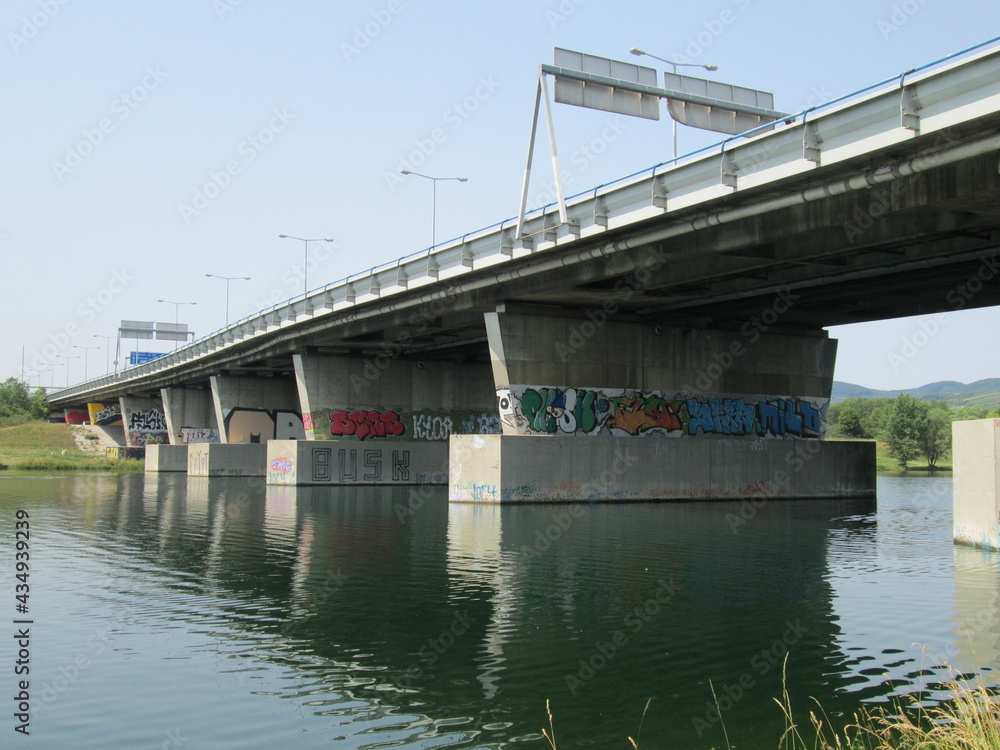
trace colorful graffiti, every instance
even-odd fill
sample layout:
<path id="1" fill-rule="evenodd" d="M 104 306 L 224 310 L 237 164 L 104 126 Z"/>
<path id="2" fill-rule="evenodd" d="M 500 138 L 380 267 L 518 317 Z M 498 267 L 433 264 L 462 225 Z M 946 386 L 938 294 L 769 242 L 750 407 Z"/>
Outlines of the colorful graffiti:
<path id="1" fill-rule="evenodd" d="M 179 433 L 182 444 L 197 443 L 220 443 L 218 431 L 213 428 L 185 427 L 181 427 Z"/>
<path id="2" fill-rule="evenodd" d="M 64 410 L 64 419 L 66 424 L 80 425 L 89 421 L 89 412 L 76 409 L 68 408 Z"/>
<path id="3" fill-rule="evenodd" d="M 668 432 L 681 430 L 682 426 L 677 405 L 655 395 L 636 394 L 632 396 L 620 396 L 609 399 L 615 406 L 615 413 L 605 422 L 608 429 L 620 429 L 631 435 L 637 435 L 658 428 Z"/>
<path id="4" fill-rule="evenodd" d="M 231 409 L 225 420 L 225 428 L 229 443 L 264 443 L 271 439 L 284 440 L 305 440 L 305 434 L 302 417 L 298 412 L 283 410 L 271 410 L 236 407 Z"/>
<path id="5" fill-rule="evenodd" d="M 687 392 L 640 391 L 625 389 L 600 389 L 527 386 L 512 386 L 497 391 L 499 420 L 516 434 L 545 434 L 685 437 L 698 435 L 809 438 L 821 438 L 825 434 L 828 403 L 827 399 L 748 395 L 720 395 L 692 397 Z"/>
<path id="6" fill-rule="evenodd" d="M 520 397 L 520 405 L 522 416 L 526 419 L 530 430 L 537 433 L 576 432 L 590 433 L 607 418 L 611 403 L 593 390 L 546 388 L 527 388 Z"/>
<path id="7" fill-rule="evenodd" d="M 122 425 L 122 417 L 120 404 L 117 402 L 113 403 L 88 403 L 87 406 L 91 424 L 101 426 Z"/>
<path id="8" fill-rule="evenodd" d="M 401 436 L 405 434 L 406 428 L 397 412 L 393 411 L 367 410 L 358 410 L 351 412 L 342 410 L 330 413 L 331 431 L 331 436 L 354 436 L 361 440 L 372 438 L 384 438 L 388 436 Z"/>
<path id="9" fill-rule="evenodd" d="M 329 419 L 329 436 L 336 439 L 353 438 L 360 440 L 377 439 L 400 439 L 427 441 L 445 441 L 453 434 L 500 434 L 500 418 L 496 413 L 459 411 L 424 411 L 405 413 L 393 410 L 373 409 L 348 410 L 342 409 L 310 415 L 313 425 Z M 316 437 L 321 439 L 325 430 L 315 429 Z"/>
<path id="10" fill-rule="evenodd" d="M 167 444 L 169 440 L 165 415 L 159 408 L 150 407 L 144 410 L 140 409 L 132 411 L 126 411 L 126 420 L 125 428 L 127 445 L 136 447 L 157 444 Z"/>
<path id="11" fill-rule="evenodd" d="M 284 474 L 291 472 L 293 464 L 290 458 L 280 457 L 269 462 L 269 471 Z"/>

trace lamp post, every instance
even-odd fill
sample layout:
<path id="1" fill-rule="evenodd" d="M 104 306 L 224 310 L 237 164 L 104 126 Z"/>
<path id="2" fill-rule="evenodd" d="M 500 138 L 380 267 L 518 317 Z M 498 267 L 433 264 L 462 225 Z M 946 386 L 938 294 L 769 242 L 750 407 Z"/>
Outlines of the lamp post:
<path id="1" fill-rule="evenodd" d="M 304 281 L 304 285 L 303 294 L 305 295 L 308 290 L 308 284 L 307 280 L 308 274 L 308 242 L 325 242 L 330 243 L 335 241 L 333 239 L 325 238 L 303 238 L 282 234 L 278 238 L 285 238 L 297 240 L 304 242 L 304 267 L 303 271 Z"/>
<path id="2" fill-rule="evenodd" d="M 61 355 L 56 355 L 67 360 L 65 364 L 67 368 L 66 373 L 66 387 L 68 388 L 70 377 L 69 365 L 68 360 L 75 358 L 80 358 L 79 355 Z"/>
<path id="3" fill-rule="evenodd" d="M 106 375 L 110 370 L 110 341 L 116 338 L 112 336 L 108 336 L 93 334 L 94 337 L 105 339 L 106 343 L 105 345 L 106 351 Z"/>
<path id="4" fill-rule="evenodd" d="M 68 365 L 65 363 L 50 363 L 50 367 L 47 369 L 50 373 L 50 387 L 54 387 L 55 369 L 57 367 L 64 366 Z"/>
<path id="5" fill-rule="evenodd" d="M 94 346 L 90 347 L 77 345 L 73 345 L 73 348 L 78 348 L 86 351 L 83 357 L 85 361 L 85 373 L 84 380 L 86 381 L 88 378 L 88 351 L 92 349 L 99 349 L 99 346 Z"/>
<path id="6" fill-rule="evenodd" d="M 179 325 L 178 324 L 178 316 L 179 306 L 187 304 L 192 305 L 196 305 L 196 302 L 177 302 L 163 299 L 159 299 L 158 302 L 161 303 L 173 304 L 175 307 L 175 326 Z M 177 347 L 177 342 L 175 339 L 175 350 Z M 187 336 L 184 340 L 187 341 Z"/>
<path id="7" fill-rule="evenodd" d="M 438 181 L 451 180 L 462 182 L 468 182 L 468 177 L 434 177 L 404 169 L 399 172 L 407 176 L 411 175 L 421 177 L 432 181 L 432 250 L 436 245 L 436 184 Z"/>
<path id="8" fill-rule="evenodd" d="M 708 71 L 717 71 L 719 66 L 712 64 L 684 63 L 676 62 L 654 55 L 634 47 L 628 51 L 632 54 L 638 56 L 647 56 L 672 66 L 672 73 L 677 74 L 677 67 L 695 67 L 702 68 Z M 677 121 L 672 119 L 672 144 L 673 156 L 676 160 L 677 154 Z"/>
<path id="9" fill-rule="evenodd" d="M 210 274 L 205 274 L 206 277 L 222 279 L 226 281 L 226 325 L 228 328 L 229 322 L 229 285 L 232 280 L 250 280 L 252 277 L 232 277 Z"/>

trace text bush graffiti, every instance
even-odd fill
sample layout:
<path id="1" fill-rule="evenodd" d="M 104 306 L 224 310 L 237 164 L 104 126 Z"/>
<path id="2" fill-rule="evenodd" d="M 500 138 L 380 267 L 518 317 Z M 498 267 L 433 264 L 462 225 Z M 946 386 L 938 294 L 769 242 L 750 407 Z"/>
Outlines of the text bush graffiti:
<path id="1" fill-rule="evenodd" d="M 700 435 L 807 438 L 820 438 L 825 434 L 828 403 L 827 399 L 752 395 L 724 395 L 691 397 L 685 392 L 646 391 L 529 386 L 513 386 L 497 391 L 500 419 L 518 434 L 547 434 L 687 437 Z"/>

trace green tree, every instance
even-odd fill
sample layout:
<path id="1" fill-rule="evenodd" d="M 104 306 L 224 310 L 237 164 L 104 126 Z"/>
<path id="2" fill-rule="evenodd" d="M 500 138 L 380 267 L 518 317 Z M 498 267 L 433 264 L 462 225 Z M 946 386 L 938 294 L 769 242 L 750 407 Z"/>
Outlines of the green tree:
<path id="1" fill-rule="evenodd" d="M 49 413 L 50 409 L 44 389 L 38 389 L 33 393 L 29 393 L 26 383 L 12 377 L 0 383 L 0 421 L 9 424 L 27 421 L 34 419 L 44 419 Z"/>
<path id="2" fill-rule="evenodd" d="M 839 409 L 838 422 L 840 429 L 840 434 L 845 437 L 852 438 L 863 438 L 868 437 L 865 433 L 862 425 L 861 416 L 856 406 L 848 404 Z"/>
<path id="3" fill-rule="evenodd" d="M 888 448 L 890 455 L 898 460 L 900 466 L 905 467 L 908 461 L 912 460 L 923 453 L 923 440 L 927 433 L 928 411 L 927 404 L 916 400 L 912 395 L 902 393 L 887 408 L 884 417 L 881 438 Z"/>
<path id="4" fill-rule="evenodd" d="M 946 403 L 942 408 L 931 405 L 927 412 L 927 418 L 924 428 L 924 432 L 920 439 L 921 449 L 923 454 L 927 460 L 929 467 L 935 468 L 939 459 L 951 450 L 952 434 L 952 414 Z"/>

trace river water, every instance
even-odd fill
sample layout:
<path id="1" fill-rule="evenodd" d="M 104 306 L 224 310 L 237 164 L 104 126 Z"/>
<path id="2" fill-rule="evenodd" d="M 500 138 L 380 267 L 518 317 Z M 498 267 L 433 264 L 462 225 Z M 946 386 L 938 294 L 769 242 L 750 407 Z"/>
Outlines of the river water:
<path id="1" fill-rule="evenodd" d="M 0 568 L 7 583 L 0 619 L 30 618 L 30 747 L 89 748 L 543 748 L 549 700 L 559 748 L 625 748 L 631 735 L 642 748 L 723 748 L 725 734 L 738 749 L 774 749 L 785 725 L 777 705 L 787 653 L 787 688 L 804 716 L 815 697 L 834 721 L 895 695 L 924 690 L 929 698 L 954 670 L 996 681 L 1000 657 L 1000 556 L 951 544 L 951 478 L 880 478 L 877 501 L 827 501 L 541 506 L 449 506 L 444 489 L 378 488 L 267 488 L 261 480 L 147 475 L 0 477 Z M 0 636 L 3 747 L 14 746 L 17 627 Z M 27 616 L 15 613 L 14 539 L 17 510 L 27 511 L 30 528 L 30 598 Z"/>

